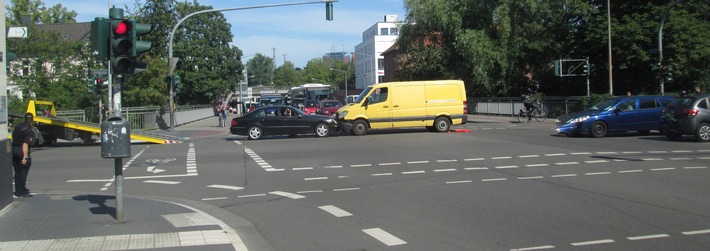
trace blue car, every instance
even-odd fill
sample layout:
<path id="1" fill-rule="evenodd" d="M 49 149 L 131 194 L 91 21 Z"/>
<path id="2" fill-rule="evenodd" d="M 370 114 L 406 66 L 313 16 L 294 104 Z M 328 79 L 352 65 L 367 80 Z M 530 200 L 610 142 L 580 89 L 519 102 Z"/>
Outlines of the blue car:
<path id="1" fill-rule="evenodd" d="M 600 138 L 605 136 L 609 133 L 636 131 L 642 134 L 647 134 L 652 130 L 660 130 L 660 120 L 664 107 L 673 101 L 674 97 L 664 96 L 626 96 L 611 98 L 598 103 L 583 111 L 562 116 L 557 120 L 558 124 L 555 129 L 560 135 L 567 136 L 577 136 L 582 135 Z"/>

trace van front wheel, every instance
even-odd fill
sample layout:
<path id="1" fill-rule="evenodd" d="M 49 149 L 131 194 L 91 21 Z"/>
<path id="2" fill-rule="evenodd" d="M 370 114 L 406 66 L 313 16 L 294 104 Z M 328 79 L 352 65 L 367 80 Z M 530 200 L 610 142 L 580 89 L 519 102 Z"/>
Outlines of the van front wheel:
<path id="1" fill-rule="evenodd" d="M 369 127 L 367 123 L 363 120 L 356 120 L 353 124 L 352 130 L 352 134 L 358 136 L 365 135 L 369 129 Z"/>
<path id="2" fill-rule="evenodd" d="M 434 124 L 435 130 L 438 132 L 448 132 L 450 128 L 451 124 L 449 120 L 447 118 L 443 117 L 439 117 L 435 120 Z"/>

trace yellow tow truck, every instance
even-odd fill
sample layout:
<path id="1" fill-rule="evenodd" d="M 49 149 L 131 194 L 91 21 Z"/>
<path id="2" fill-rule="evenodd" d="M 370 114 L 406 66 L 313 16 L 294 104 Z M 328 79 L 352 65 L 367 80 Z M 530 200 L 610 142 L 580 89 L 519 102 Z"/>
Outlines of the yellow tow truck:
<path id="1" fill-rule="evenodd" d="M 55 108 L 51 101 L 44 101 L 30 100 L 26 112 L 33 114 L 36 127 L 41 135 L 37 135 L 39 140 L 38 144 L 45 145 L 49 145 L 57 141 L 57 139 L 62 139 L 71 141 L 75 139 L 77 135 L 86 142 L 90 140 L 92 135 L 99 135 L 101 132 L 101 125 L 97 123 L 86 122 L 57 117 Z M 132 130 L 130 137 L 132 141 L 146 142 L 160 144 L 183 143 L 188 139 L 170 135 L 134 130 Z M 38 104 L 47 107 L 46 112 L 37 113 L 37 108 Z M 24 117 L 16 115 L 10 115 L 14 117 Z"/>

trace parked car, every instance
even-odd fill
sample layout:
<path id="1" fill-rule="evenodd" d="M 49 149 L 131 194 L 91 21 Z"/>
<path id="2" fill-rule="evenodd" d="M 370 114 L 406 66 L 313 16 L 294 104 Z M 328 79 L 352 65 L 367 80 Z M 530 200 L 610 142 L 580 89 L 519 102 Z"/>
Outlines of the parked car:
<path id="1" fill-rule="evenodd" d="M 636 131 L 641 134 L 647 134 L 652 130 L 656 130 L 660 131 L 660 119 L 664 107 L 673 101 L 673 97 L 665 96 L 626 96 L 611 98 L 598 103 L 583 111 L 567 115 L 564 115 L 557 119 L 558 123 L 555 130 L 562 135 L 567 136 L 590 135 L 597 138 L 606 136 L 609 132 L 621 132 Z"/>
<path id="2" fill-rule="evenodd" d="M 307 134 L 314 133 L 319 137 L 325 137 L 337 129 L 337 123 L 333 118 L 320 115 L 309 115 L 294 107 L 285 105 L 277 105 L 273 106 L 268 106 L 260 107 L 251 112 L 239 117 L 232 119 L 230 129 L 230 134 L 241 135 L 246 135 L 248 139 L 255 140 L 260 139 L 265 135 L 285 135 L 294 136 L 298 134 Z"/>
<path id="3" fill-rule="evenodd" d="M 678 139 L 684 135 L 693 135 L 698 142 L 706 142 L 710 141 L 710 94 L 702 94 L 702 95 L 683 97 L 678 98 L 665 108 L 661 120 L 661 125 L 662 131 L 669 139 L 674 140 Z"/>
<path id="4" fill-rule="evenodd" d="M 311 115 L 313 114 L 317 114 L 318 106 L 318 101 L 312 100 L 307 100 L 304 102 L 303 111 L 307 114 Z"/>
<path id="5" fill-rule="evenodd" d="M 321 115 L 329 116 L 333 116 L 342 105 L 341 101 L 335 100 L 323 100 L 319 102 L 319 108 L 317 113 Z"/>

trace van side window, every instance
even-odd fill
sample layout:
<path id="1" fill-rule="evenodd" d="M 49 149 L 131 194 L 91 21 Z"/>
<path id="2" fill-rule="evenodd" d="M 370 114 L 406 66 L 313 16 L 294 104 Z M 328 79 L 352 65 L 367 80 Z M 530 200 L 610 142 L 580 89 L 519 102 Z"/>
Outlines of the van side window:
<path id="1" fill-rule="evenodd" d="M 640 109 L 649 109 L 656 108 L 656 103 L 655 99 L 641 99 L 639 102 Z"/>
<path id="2" fill-rule="evenodd" d="M 379 88 L 374 91 L 370 96 L 369 99 L 370 99 L 369 103 L 372 104 L 383 102 L 387 100 L 388 96 L 388 88 L 386 87 L 382 88 Z"/>

